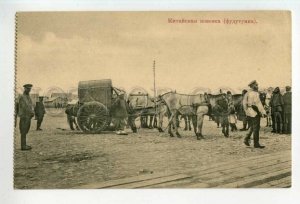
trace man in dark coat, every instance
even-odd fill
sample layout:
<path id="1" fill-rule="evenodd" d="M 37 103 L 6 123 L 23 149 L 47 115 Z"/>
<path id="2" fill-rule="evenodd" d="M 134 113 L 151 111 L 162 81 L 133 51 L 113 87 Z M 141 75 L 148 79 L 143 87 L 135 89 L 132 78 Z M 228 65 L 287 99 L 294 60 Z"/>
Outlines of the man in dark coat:
<path id="1" fill-rule="evenodd" d="M 39 131 L 43 129 L 40 128 L 43 120 L 44 115 L 46 112 L 45 113 L 45 108 L 43 102 L 43 97 L 39 97 L 39 102 L 36 102 L 36 105 L 34 109 L 35 115 L 37 122 L 37 126 L 36 130 Z"/>
<path id="2" fill-rule="evenodd" d="M 229 136 L 229 127 L 228 114 L 229 116 L 228 107 L 228 101 L 226 97 L 226 96 L 225 92 L 222 96 L 222 99 L 218 100 L 217 102 L 220 107 L 219 110 L 220 111 L 219 113 L 221 120 L 222 132 L 226 138 L 227 137 Z"/>
<path id="3" fill-rule="evenodd" d="M 221 115 L 222 110 L 219 104 L 217 102 L 216 104 L 212 109 L 213 120 L 217 123 L 217 127 L 218 129 L 220 124 L 221 118 L 220 113 Z"/>
<path id="4" fill-rule="evenodd" d="M 273 131 L 271 132 L 282 133 L 283 129 L 283 99 L 281 94 L 280 91 L 279 87 L 276 87 L 273 92 L 273 94 L 271 98 L 270 105 L 271 105 L 271 109 L 273 117 L 273 122 L 274 120 L 273 127 Z"/>
<path id="5" fill-rule="evenodd" d="M 124 131 L 125 125 L 125 120 L 126 120 L 128 116 L 124 94 L 122 91 L 117 98 L 115 100 L 112 105 L 112 111 L 111 109 L 112 115 L 112 116 L 114 119 L 114 121 L 116 129 L 116 133 L 119 135 L 126 135 L 128 134 Z"/>
<path id="6" fill-rule="evenodd" d="M 291 87 L 289 86 L 286 87 L 286 92 L 283 96 L 283 103 L 284 103 L 283 107 L 284 113 L 284 129 L 285 133 L 289 134 L 291 133 L 292 115 L 292 96 Z"/>
<path id="7" fill-rule="evenodd" d="M 19 126 L 21 135 L 21 150 L 29 150 L 33 149 L 30 147 L 32 146 L 26 145 L 26 136 L 30 129 L 31 121 L 31 120 L 34 115 L 32 104 L 32 101 L 29 94 L 31 90 L 32 86 L 32 84 L 26 84 L 22 87 L 24 87 L 24 92 L 19 98 L 18 103 L 19 105 L 18 110 L 18 114 L 20 118 Z"/>
<path id="8" fill-rule="evenodd" d="M 71 130 L 75 130 L 74 127 L 75 124 L 76 130 L 80 130 L 76 121 L 76 118 L 75 118 L 79 108 L 79 104 L 67 104 L 65 112 L 67 115 L 67 121 Z"/>

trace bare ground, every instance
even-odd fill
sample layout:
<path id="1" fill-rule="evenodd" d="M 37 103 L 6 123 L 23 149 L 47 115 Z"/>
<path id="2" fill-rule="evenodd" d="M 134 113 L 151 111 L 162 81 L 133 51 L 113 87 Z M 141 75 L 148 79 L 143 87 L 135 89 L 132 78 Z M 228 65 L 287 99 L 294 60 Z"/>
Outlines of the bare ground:
<path id="1" fill-rule="evenodd" d="M 167 133 L 160 133 L 155 129 L 140 129 L 136 135 L 127 130 L 130 134 L 126 136 L 121 136 L 117 135 L 112 132 L 105 132 L 101 134 L 84 134 L 79 131 L 73 131 L 69 130 L 64 113 L 56 116 L 46 115 L 42 125 L 43 131 L 35 131 L 36 125 L 36 121 L 32 120 L 31 129 L 27 137 L 27 143 L 34 148 L 30 151 L 20 151 L 20 134 L 17 126 L 15 132 L 14 187 L 18 189 L 42 189 L 75 188 L 80 185 L 134 176 L 139 174 L 158 173 L 167 171 L 176 172 L 181 172 L 217 162 L 232 161 L 241 158 L 287 150 L 291 150 L 291 135 L 287 135 L 271 134 L 271 128 L 265 126 L 265 119 L 262 119 L 262 127 L 260 133 L 260 138 L 261 144 L 266 145 L 266 149 L 257 149 L 246 147 L 243 143 L 243 138 L 247 132 L 230 132 L 230 138 L 225 138 L 222 134 L 220 128 L 217 128 L 215 123 L 206 118 L 204 122 L 203 132 L 206 139 L 196 140 L 193 131 L 184 131 L 181 129 L 182 138 L 170 138 Z M 238 128 L 241 128 L 241 122 L 238 122 Z"/>

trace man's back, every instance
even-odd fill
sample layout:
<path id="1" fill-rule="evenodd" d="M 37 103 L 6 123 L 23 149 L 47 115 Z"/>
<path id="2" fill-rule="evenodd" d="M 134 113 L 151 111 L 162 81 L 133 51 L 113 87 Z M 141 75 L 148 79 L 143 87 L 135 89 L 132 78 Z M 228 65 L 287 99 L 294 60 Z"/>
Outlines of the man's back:
<path id="1" fill-rule="evenodd" d="M 45 113 L 45 108 L 43 102 L 37 102 L 35 108 L 35 114 L 38 115 L 44 115 Z"/>
<path id="2" fill-rule="evenodd" d="M 278 106 L 283 105 L 282 95 L 279 93 L 274 93 L 271 99 L 271 103 L 273 107 L 274 107 Z"/>
<path id="3" fill-rule="evenodd" d="M 291 113 L 291 109 L 292 97 L 292 93 L 290 92 L 286 92 L 283 96 L 284 109 L 285 113 Z"/>

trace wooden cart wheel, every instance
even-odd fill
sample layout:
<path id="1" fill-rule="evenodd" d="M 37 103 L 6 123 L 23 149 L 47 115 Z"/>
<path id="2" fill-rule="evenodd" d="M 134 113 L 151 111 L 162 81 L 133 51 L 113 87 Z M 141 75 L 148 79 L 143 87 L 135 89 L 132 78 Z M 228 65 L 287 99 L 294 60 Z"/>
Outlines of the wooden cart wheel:
<path id="1" fill-rule="evenodd" d="M 107 110 L 106 106 L 99 102 L 94 101 L 92 102 L 88 102 L 81 106 L 78 111 L 77 116 L 78 125 L 83 132 L 92 133 L 98 133 L 104 130 L 107 126 L 110 118 L 108 108 Z"/>

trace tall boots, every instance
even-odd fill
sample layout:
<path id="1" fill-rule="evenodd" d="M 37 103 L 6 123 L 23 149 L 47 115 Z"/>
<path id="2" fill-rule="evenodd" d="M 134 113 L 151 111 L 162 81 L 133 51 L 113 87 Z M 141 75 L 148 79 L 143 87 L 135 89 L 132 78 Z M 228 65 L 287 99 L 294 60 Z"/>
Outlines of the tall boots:
<path id="1" fill-rule="evenodd" d="M 32 149 L 31 146 L 26 145 L 26 134 L 24 134 L 22 135 L 21 133 L 21 150 L 27 151 L 25 150 L 31 150 Z"/>

